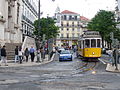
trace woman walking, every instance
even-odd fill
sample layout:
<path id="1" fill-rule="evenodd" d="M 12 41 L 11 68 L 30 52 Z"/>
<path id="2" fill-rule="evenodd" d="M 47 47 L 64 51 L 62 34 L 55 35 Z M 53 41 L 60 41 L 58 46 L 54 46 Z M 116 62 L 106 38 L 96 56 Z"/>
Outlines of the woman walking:
<path id="1" fill-rule="evenodd" d="M 26 48 L 24 54 L 26 58 L 26 62 L 28 62 L 29 53 L 30 53 L 28 49 L 29 48 Z"/>
<path id="2" fill-rule="evenodd" d="M 20 64 L 22 64 L 23 54 L 21 46 L 20 45 L 18 53 L 19 57 Z"/>

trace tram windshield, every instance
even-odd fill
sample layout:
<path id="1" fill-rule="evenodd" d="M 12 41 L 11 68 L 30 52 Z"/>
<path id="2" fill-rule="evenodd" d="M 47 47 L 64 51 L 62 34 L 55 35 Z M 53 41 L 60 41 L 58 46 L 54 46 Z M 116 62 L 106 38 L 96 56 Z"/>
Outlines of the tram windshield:
<path id="1" fill-rule="evenodd" d="M 97 39 L 97 47 L 100 47 L 101 43 L 100 45 L 100 39 Z"/>
<path id="2" fill-rule="evenodd" d="M 96 39 L 91 39 L 91 47 L 96 47 Z"/>
<path id="3" fill-rule="evenodd" d="M 85 41 L 85 45 L 86 49 L 88 47 L 90 47 L 90 41 L 91 40 L 87 39 Z"/>

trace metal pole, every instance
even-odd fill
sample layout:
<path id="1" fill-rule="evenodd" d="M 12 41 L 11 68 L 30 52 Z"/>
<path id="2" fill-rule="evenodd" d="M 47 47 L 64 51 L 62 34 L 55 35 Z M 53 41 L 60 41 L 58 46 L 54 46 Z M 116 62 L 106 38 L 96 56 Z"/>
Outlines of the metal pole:
<path id="1" fill-rule="evenodd" d="M 40 24 L 40 0 L 38 2 L 38 42 L 40 39 L 40 27 L 41 29 Z M 37 48 L 38 49 L 37 52 L 37 62 L 40 62 L 40 52 L 38 55 L 39 50 L 38 52 L 39 48 L 39 44 Z"/>

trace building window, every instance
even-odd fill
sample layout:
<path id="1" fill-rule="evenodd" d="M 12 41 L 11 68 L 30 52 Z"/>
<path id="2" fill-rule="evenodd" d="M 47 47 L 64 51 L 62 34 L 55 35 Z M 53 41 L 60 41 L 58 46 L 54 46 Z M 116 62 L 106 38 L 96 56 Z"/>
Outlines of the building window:
<path id="1" fill-rule="evenodd" d="M 67 32 L 67 38 L 69 38 L 69 34 Z"/>
<path id="2" fill-rule="evenodd" d="M 67 31 L 69 31 L 69 28 L 67 28 Z"/>
<path id="3" fill-rule="evenodd" d="M 67 26 L 69 26 L 69 23 L 67 21 Z"/>
<path id="4" fill-rule="evenodd" d="M 61 26 L 63 26 L 63 22 L 61 22 Z"/>
<path id="5" fill-rule="evenodd" d="M 79 33 L 78 32 L 77 37 L 79 37 Z"/>
<path id="6" fill-rule="evenodd" d="M 64 16 L 64 20 L 67 20 L 67 18 L 65 14 Z"/>
<path id="7" fill-rule="evenodd" d="M 76 36 L 74 35 L 76 34 L 72 33 L 72 37 Z"/>
<path id="8" fill-rule="evenodd" d="M 77 22 L 78 27 L 81 25 L 79 24 L 81 23 Z"/>
<path id="9" fill-rule="evenodd" d="M 70 14 L 69 19 L 70 20 L 72 20 L 72 16 Z"/>
<path id="10" fill-rule="evenodd" d="M 74 22 L 72 22 L 72 26 L 74 26 Z"/>
<path id="11" fill-rule="evenodd" d="M 63 31 L 63 28 L 60 29 Z"/>
<path id="12" fill-rule="evenodd" d="M 77 20 L 77 16 L 75 16 L 74 19 Z"/>
<path id="13" fill-rule="evenodd" d="M 61 34 L 61 37 L 63 37 L 63 34 Z"/>
<path id="14" fill-rule="evenodd" d="M 72 28 L 72 31 L 74 31 L 74 28 Z"/>

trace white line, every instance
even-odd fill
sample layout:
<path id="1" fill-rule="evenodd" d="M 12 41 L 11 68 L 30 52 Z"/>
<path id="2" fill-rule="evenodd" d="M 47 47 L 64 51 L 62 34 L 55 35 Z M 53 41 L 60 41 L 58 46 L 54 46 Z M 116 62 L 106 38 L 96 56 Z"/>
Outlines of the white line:
<path id="1" fill-rule="evenodd" d="M 102 62 L 104 64 L 108 64 L 106 62 L 99 58 L 98 60 Z"/>

